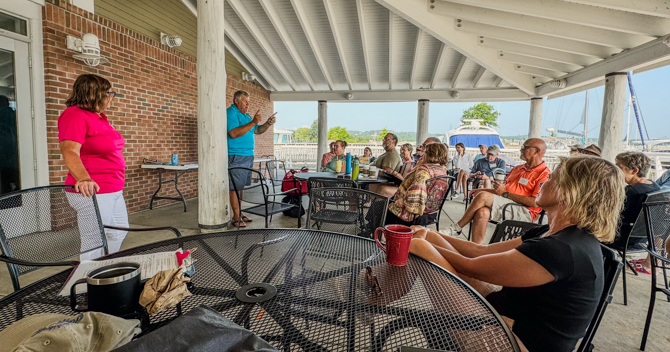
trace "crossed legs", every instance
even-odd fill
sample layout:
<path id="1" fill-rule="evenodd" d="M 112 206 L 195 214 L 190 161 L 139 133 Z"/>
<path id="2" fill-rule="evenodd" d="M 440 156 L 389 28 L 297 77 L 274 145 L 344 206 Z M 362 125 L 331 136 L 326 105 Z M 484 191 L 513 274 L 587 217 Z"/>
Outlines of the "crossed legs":
<path id="1" fill-rule="evenodd" d="M 462 218 L 457 223 L 460 228 L 462 228 L 471 222 L 472 234 L 472 241 L 479 244 L 482 244 L 486 233 L 486 227 L 491 215 L 491 207 L 492 209 L 494 194 L 483 191 L 477 194 L 471 202 Z"/>

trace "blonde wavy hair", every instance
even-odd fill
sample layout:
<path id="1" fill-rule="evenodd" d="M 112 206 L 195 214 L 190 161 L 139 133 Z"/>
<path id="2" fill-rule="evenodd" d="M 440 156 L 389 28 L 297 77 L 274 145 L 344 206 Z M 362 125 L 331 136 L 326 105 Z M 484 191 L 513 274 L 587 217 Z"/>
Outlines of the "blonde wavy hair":
<path id="1" fill-rule="evenodd" d="M 578 156 L 570 158 L 560 158 L 560 162 L 554 171 L 551 177 L 556 180 L 557 193 L 559 200 L 562 204 L 562 215 L 566 217 L 580 228 L 585 229 L 591 233 L 601 242 L 610 242 L 614 239 L 619 223 L 620 214 L 624 205 L 625 195 L 625 180 L 622 171 L 614 164 L 604 159 L 588 156 Z"/>

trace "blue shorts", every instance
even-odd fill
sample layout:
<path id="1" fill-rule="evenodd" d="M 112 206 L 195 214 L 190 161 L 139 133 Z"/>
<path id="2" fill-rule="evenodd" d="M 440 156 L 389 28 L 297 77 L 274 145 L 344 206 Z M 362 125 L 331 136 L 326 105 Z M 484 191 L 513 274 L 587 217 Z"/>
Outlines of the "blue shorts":
<path id="1" fill-rule="evenodd" d="M 230 173 L 231 178 L 229 181 L 229 190 L 234 191 L 237 185 L 238 190 L 242 190 L 246 186 L 251 185 L 251 172 L 246 170 L 231 170 Z M 238 167 L 253 168 L 253 164 L 254 156 L 229 155 L 228 164 L 229 169 L 233 167 Z"/>

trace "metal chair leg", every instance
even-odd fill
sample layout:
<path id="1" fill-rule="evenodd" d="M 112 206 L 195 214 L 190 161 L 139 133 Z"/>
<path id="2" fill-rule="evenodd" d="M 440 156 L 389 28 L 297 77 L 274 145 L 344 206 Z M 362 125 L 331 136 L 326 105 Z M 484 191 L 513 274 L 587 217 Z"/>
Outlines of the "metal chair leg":
<path id="1" fill-rule="evenodd" d="M 652 264 L 652 279 L 651 288 L 650 301 L 648 309 L 647 316 L 643 333 L 642 342 L 641 340 L 640 350 L 643 351 L 645 350 L 647 340 L 651 321 L 655 304 L 656 290 L 656 277 L 655 272 L 656 266 Z"/>
<path id="2" fill-rule="evenodd" d="M 626 276 L 626 272 L 625 267 L 622 273 L 623 289 L 623 298 L 624 304 L 626 307 L 627 303 L 627 295 Z"/>

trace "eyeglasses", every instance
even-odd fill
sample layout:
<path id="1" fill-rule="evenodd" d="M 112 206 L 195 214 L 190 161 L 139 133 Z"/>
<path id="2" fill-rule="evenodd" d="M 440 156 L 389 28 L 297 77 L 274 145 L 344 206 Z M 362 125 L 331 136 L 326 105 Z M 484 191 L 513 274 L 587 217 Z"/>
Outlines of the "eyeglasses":
<path id="1" fill-rule="evenodd" d="M 530 148 L 534 148 L 538 150 L 539 152 L 539 148 L 534 146 L 530 146 L 524 145 L 519 149 L 522 151 L 526 150 Z"/>
<path id="2" fill-rule="evenodd" d="M 117 93 L 113 91 L 108 91 L 107 94 L 110 98 L 114 98 L 115 97 Z"/>
<path id="3" fill-rule="evenodd" d="M 380 286 L 377 278 L 373 273 L 371 266 L 367 266 L 366 269 L 366 279 L 367 283 L 370 287 L 370 293 L 374 295 L 378 296 L 382 295 L 381 286 Z"/>

